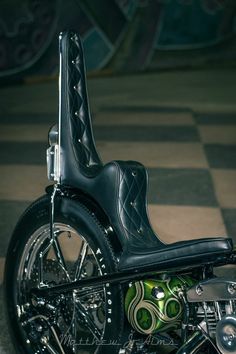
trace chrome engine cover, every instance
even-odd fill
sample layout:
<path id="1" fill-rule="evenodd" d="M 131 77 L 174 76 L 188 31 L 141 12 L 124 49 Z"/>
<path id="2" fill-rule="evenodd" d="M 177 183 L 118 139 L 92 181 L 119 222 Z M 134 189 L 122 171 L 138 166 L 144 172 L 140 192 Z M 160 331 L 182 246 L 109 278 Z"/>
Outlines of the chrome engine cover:
<path id="1" fill-rule="evenodd" d="M 204 302 L 219 301 L 223 301 L 236 300 L 236 281 L 232 281 L 231 279 L 223 278 L 213 278 L 204 280 L 191 287 L 187 292 L 187 298 L 188 302 Z"/>
<path id="2" fill-rule="evenodd" d="M 204 280 L 193 286 L 187 291 L 187 300 L 194 309 L 196 322 L 206 324 L 206 328 L 204 329 L 215 343 L 222 354 L 236 354 L 236 282 L 230 279 L 224 278 L 213 278 Z"/>

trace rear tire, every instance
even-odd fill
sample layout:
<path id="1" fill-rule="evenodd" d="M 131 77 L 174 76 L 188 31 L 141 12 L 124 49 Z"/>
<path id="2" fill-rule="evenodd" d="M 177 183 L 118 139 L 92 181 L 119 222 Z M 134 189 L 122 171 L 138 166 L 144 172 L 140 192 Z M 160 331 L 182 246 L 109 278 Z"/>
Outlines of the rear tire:
<path id="1" fill-rule="evenodd" d="M 55 284 L 67 283 L 73 280 L 117 271 L 117 265 L 115 255 L 102 227 L 93 215 L 82 205 L 75 201 L 65 198 L 56 198 L 55 205 L 55 233 L 54 242 L 50 241 L 49 216 L 50 197 L 46 195 L 38 200 L 29 207 L 17 225 L 11 240 L 6 258 L 5 275 L 5 297 L 7 316 L 11 334 L 16 347 L 17 352 L 22 354 L 29 353 L 60 353 L 93 354 L 118 353 L 123 323 L 123 298 L 120 286 L 108 285 L 102 286 L 98 289 L 89 288 L 89 293 L 80 297 L 75 289 L 72 294 L 61 295 L 50 299 L 46 298 L 38 299 L 32 298 L 30 289 L 43 286 L 51 287 Z"/>

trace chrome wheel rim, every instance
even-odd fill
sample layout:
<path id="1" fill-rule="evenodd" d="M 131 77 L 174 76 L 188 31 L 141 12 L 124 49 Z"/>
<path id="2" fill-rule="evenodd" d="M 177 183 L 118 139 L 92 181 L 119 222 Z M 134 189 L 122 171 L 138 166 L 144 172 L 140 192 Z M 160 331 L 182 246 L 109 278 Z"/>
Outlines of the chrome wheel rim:
<path id="1" fill-rule="evenodd" d="M 46 353 L 63 353 L 67 349 L 74 353 L 93 353 L 104 335 L 106 318 L 106 297 L 105 286 L 95 290 L 88 288 L 86 294 L 79 297 L 76 290 L 69 294 L 62 294 L 53 299 L 31 298 L 30 289 L 37 287 L 47 287 L 91 276 L 102 275 L 102 270 L 94 251 L 82 235 L 70 226 L 62 223 L 54 223 L 54 238 L 50 239 L 50 228 L 49 224 L 44 225 L 35 231 L 30 237 L 22 254 L 17 274 L 16 303 L 17 317 L 21 332 L 25 342 L 35 354 L 42 351 Z"/>

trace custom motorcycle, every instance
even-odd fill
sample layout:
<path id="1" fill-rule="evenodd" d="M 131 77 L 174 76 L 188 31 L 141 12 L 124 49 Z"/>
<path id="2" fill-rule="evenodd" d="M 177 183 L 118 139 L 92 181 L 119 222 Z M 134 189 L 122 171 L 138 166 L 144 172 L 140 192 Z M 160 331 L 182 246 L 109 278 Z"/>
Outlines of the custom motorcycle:
<path id="1" fill-rule="evenodd" d="M 164 244 L 154 232 L 147 216 L 147 172 L 142 164 L 132 161 L 112 161 L 104 165 L 100 159 L 94 143 L 87 93 L 82 45 L 79 37 L 76 33 L 69 31 L 59 34 L 60 67 L 59 84 L 59 122 L 49 130 L 49 146 L 47 150 L 48 179 L 54 182 L 46 188 L 46 194 L 30 205 L 17 224 L 8 249 L 5 271 L 5 298 L 9 327 L 17 353 L 68 354 L 72 353 L 85 354 L 172 353 L 181 354 L 208 353 L 236 354 L 236 279 L 216 276 L 216 268 L 236 263 L 236 251 L 230 238 L 207 238 Z"/>

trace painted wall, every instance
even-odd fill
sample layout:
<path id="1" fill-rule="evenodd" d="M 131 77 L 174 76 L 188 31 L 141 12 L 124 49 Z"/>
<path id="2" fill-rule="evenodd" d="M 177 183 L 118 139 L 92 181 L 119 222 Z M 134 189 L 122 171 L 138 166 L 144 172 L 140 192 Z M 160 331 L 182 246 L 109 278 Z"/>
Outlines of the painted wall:
<path id="1" fill-rule="evenodd" d="M 46 76 L 56 74 L 58 61 L 57 50 L 57 37 L 60 31 L 69 28 L 74 29 L 80 33 L 83 40 L 86 58 L 86 64 L 89 71 L 128 72 L 132 71 L 185 66 L 201 65 L 207 62 L 233 61 L 236 57 L 236 0 L 86 0 L 1 0 L 0 5 L 0 78 L 5 78 L 28 76 Z"/>

